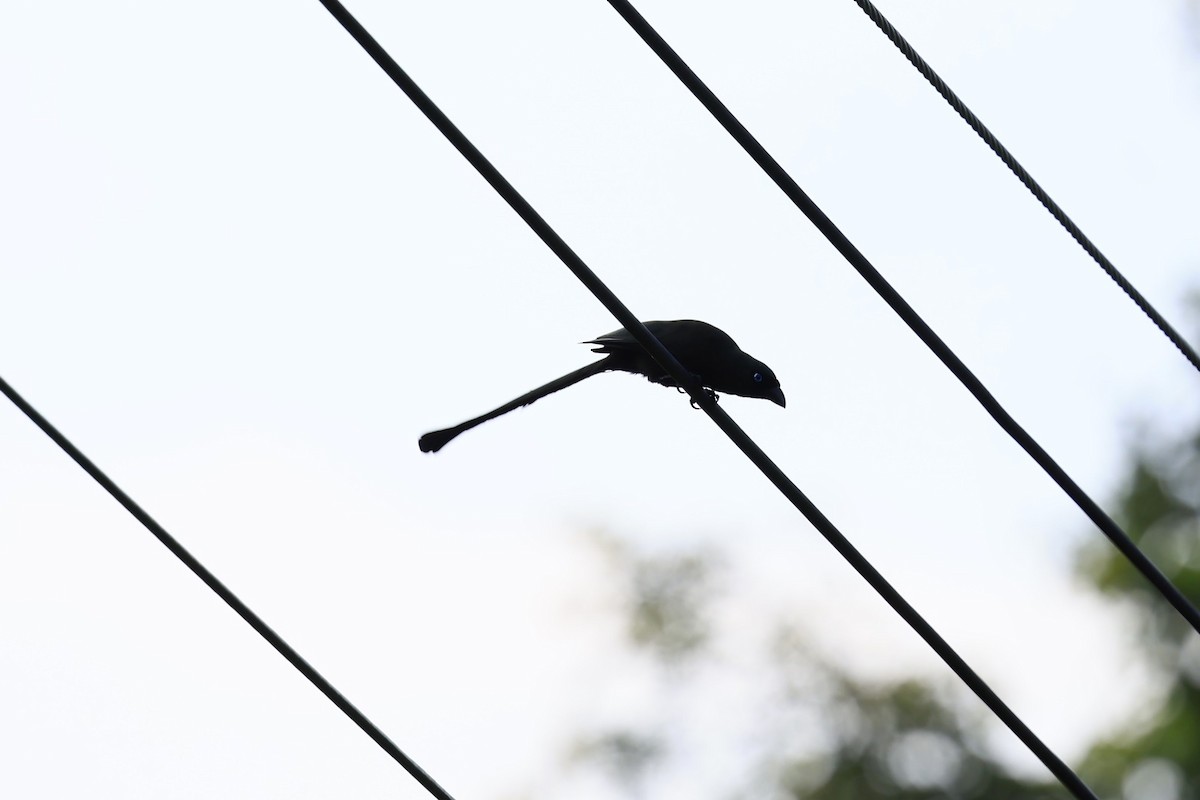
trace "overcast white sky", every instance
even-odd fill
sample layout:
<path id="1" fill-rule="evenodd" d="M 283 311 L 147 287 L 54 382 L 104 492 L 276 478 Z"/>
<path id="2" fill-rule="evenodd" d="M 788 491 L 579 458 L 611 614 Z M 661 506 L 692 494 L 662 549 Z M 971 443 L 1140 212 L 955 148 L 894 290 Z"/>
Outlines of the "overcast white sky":
<path id="1" fill-rule="evenodd" d="M 0 372 L 458 798 L 608 797 L 603 786 L 573 782 L 558 766 L 571 734 L 645 702 L 622 671 L 612 581 L 582 539 L 599 526 L 648 548 L 721 547 L 734 565 L 726 609 L 748 641 L 788 614 L 839 660 L 866 671 L 945 669 L 686 398 L 625 375 L 605 375 L 464 435 L 434 457 L 417 452 L 417 435 L 480 413 L 590 359 L 578 342 L 617 325 L 316 2 L 8 2 L 0 13 Z M 603 2 L 354 2 L 350 9 L 642 319 L 700 318 L 721 326 L 780 375 L 789 408 L 731 397 L 724 406 L 1042 736 L 1068 759 L 1142 702 L 1145 683 L 1124 617 L 1071 587 L 1071 553 L 1095 532 Z M 1094 497 L 1107 502 L 1139 419 L 1168 435 L 1192 422 L 1198 385 L 1193 371 L 848 0 L 794 3 L 643 0 L 637 6 L 1026 427 Z M 0 795 L 8 797 L 424 797 L 419 788 L 13 408 L 0 408 Z M 880 1 L 880 7 L 1135 284 L 1185 332 L 1197 327 L 1184 302 L 1200 263 L 1200 60 L 1183 1 L 1035 0 L 1001 3 Z M 719 785 L 720 724 L 754 707 L 753 677 L 722 689 L 720 710 L 675 709 L 712 750 L 690 770 L 701 789 Z"/>

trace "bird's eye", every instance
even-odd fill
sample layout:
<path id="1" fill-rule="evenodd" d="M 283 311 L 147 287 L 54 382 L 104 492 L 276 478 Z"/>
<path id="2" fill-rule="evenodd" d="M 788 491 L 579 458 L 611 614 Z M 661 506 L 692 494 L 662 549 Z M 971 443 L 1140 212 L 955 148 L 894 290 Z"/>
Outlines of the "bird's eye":
<path id="1" fill-rule="evenodd" d="M 762 373 L 757 372 L 753 374 L 753 380 L 758 383 L 760 383 L 764 380 Z"/>

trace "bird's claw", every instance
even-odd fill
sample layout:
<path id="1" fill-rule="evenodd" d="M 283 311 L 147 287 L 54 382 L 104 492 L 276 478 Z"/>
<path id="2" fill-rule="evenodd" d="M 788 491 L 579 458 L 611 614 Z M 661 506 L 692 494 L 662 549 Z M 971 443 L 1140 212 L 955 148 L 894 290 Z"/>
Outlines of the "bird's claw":
<path id="1" fill-rule="evenodd" d="M 719 395 L 713 390 L 704 386 L 703 389 L 704 393 L 715 403 L 719 402 Z M 690 404 L 693 409 L 701 409 L 700 405 L 694 399 L 690 399 Z"/>

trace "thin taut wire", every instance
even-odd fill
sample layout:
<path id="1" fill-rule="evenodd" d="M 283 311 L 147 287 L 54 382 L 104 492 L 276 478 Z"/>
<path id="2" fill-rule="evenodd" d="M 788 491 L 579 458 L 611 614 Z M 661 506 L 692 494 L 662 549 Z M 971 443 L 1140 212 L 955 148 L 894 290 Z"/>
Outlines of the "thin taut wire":
<path id="1" fill-rule="evenodd" d="M 923 342 L 959 380 L 1000 426 L 1024 449 L 1196 631 L 1200 633 L 1200 612 L 1136 545 L 1129 536 L 1051 457 L 1029 433 L 1025 431 L 981 382 L 802 189 L 796 182 L 627 0 L 607 0 L 613 7 L 755 161 Z"/>
<path id="2" fill-rule="evenodd" d="M 1060 758 L 1043 743 L 982 679 L 819 510 L 747 434 L 702 389 L 694 377 L 666 349 L 432 101 L 338 0 L 319 0 L 358 43 L 561 260 L 672 377 L 783 494 L 886 601 L 1077 798 L 1095 798 L 1094 794 Z"/>
<path id="3" fill-rule="evenodd" d="M 184 547 L 55 427 L 4 380 L 0 377 L 0 391 L 152 534 L 253 628 L 318 689 L 438 800 L 453 800 L 450 794 L 398 747 L 370 720 Z"/>
<path id="4" fill-rule="evenodd" d="M 960 116 L 966 122 L 1059 223 L 1179 350 L 1196 369 L 1200 371 L 1200 355 L 1125 277 L 1035 180 L 998 139 L 950 88 L 946 83 L 869 0 L 853 0 L 857 4 Z"/>

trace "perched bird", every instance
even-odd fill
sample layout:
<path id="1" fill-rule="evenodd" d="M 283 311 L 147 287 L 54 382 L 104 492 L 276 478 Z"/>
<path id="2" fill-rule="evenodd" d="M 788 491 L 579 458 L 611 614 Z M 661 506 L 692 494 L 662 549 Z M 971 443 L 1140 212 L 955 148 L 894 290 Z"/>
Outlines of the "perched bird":
<path id="1" fill-rule="evenodd" d="M 785 407 L 785 399 L 778 380 L 769 367 L 741 350 L 730 336 L 710 324 L 694 320 L 652 321 L 644 323 L 650 331 L 698 381 L 715 401 L 718 391 L 753 398 L 767 399 Z M 653 383 L 678 388 L 676 381 L 650 356 L 626 329 L 623 328 L 584 343 L 595 345 L 593 352 L 606 354 L 604 358 L 531 391 L 494 410 L 453 427 L 428 433 L 419 438 L 420 451 L 436 452 L 458 435 L 472 428 L 602 372 L 616 370 L 644 375 Z"/>

